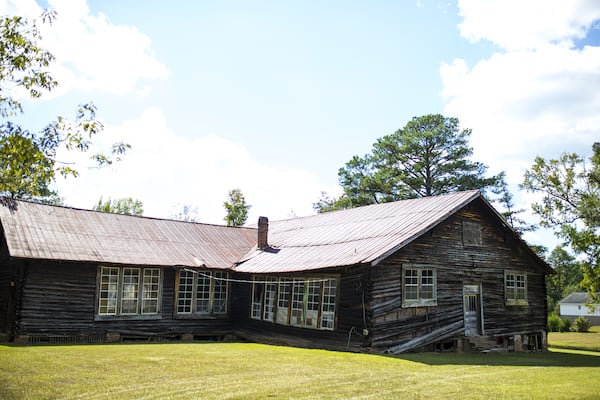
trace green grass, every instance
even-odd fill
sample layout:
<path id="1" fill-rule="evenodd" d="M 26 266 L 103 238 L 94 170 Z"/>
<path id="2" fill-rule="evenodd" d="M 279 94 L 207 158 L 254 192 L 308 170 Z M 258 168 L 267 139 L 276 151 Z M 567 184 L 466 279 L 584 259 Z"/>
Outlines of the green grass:
<path id="1" fill-rule="evenodd" d="M 431 353 L 406 355 L 399 357 L 300 349 L 252 344 L 228 343 L 197 343 L 44 346 L 0 346 L 0 399 L 302 399 L 513 399 L 517 398 L 536 399 L 600 398 L 600 353 L 585 351 L 557 350 L 546 353 L 512 354 L 477 354 Z"/>
<path id="2" fill-rule="evenodd" d="M 588 333 L 568 332 L 552 332 L 548 334 L 549 345 L 556 348 L 569 349 L 578 349 L 595 351 L 600 352 L 600 326 L 593 326 Z"/>

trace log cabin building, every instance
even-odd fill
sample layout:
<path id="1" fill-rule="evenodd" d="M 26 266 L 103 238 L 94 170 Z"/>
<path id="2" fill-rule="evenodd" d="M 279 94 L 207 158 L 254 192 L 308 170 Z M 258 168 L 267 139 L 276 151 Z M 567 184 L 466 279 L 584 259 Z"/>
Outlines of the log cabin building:
<path id="1" fill-rule="evenodd" d="M 465 351 L 507 351 L 542 350 L 546 348 L 546 298 L 545 275 L 553 272 L 505 222 L 478 190 L 381 204 L 272 222 L 261 216 L 256 227 L 231 227 L 107 213 L 4 199 L 0 206 L 0 333 L 4 339 L 22 343 L 53 342 L 99 342 L 133 340 L 190 340 L 231 338 L 267 343 L 341 350 L 391 352 L 432 350 Z"/>

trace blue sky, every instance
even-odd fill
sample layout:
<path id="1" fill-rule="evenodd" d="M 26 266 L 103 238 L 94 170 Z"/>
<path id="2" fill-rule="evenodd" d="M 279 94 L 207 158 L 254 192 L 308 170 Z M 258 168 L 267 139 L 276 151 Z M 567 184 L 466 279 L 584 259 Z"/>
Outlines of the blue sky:
<path id="1" fill-rule="evenodd" d="M 353 155 L 364 155 L 379 138 L 404 126 L 412 117 L 432 113 L 459 117 L 463 128 L 471 128 L 474 158 L 490 166 L 490 173 L 505 171 L 519 205 L 527 209 L 534 197 L 515 188 L 535 156 L 556 157 L 565 151 L 589 155 L 593 141 L 600 141 L 600 3 L 594 1 L 518 0 L 288 2 L 284 1 L 143 1 L 25 0 L 13 1 L 0 1 L 0 12 L 37 17 L 43 7 L 55 7 L 59 18 L 52 27 L 44 27 L 44 45 L 58 57 L 52 72 L 62 86 L 39 101 L 25 103 L 27 128 L 35 129 L 59 115 L 71 117 L 77 104 L 93 100 L 106 127 L 98 146 L 122 139 L 134 146 L 124 161 L 102 171 L 83 167 L 79 178 L 57 181 L 56 186 L 68 206 L 90 208 L 101 197 L 133 197 L 143 201 L 147 216 L 169 217 L 185 204 L 196 208 L 200 222 L 223 223 L 223 204 L 229 189 L 240 188 L 251 205 L 250 223 L 262 215 L 275 219 L 313 214 L 312 205 L 323 191 L 338 195 L 337 172 Z M 546 240 L 540 232 L 529 237 L 533 243 Z M 85 159 L 64 155 L 65 159 L 86 165 Z"/>

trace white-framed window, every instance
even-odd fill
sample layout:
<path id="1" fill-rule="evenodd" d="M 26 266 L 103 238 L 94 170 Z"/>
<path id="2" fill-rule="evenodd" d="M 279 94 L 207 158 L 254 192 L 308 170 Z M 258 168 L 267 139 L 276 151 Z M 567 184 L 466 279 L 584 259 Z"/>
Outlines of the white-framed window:
<path id="1" fill-rule="evenodd" d="M 281 324 L 314 329 L 333 330 L 335 326 L 336 303 L 338 282 L 337 278 L 282 278 L 258 276 L 253 276 L 252 301 L 250 315 L 252 319 L 262 320 Z"/>
<path id="2" fill-rule="evenodd" d="M 329 279 L 323 283 L 323 294 L 321 306 L 321 319 L 320 323 L 321 329 L 333 330 L 335 321 L 335 314 L 337 290 L 337 279 Z"/>
<path id="3" fill-rule="evenodd" d="M 227 302 L 229 288 L 228 273 L 217 271 L 195 271 L 184 269 L 180 269 L 178 275 L 177 291 L 176 314 L 179 316 L 195 316 L 199 317 L 208 316 L 217 316 L 226 315 L 228 311 Z"/>
<path id="4" fill-rule="evenodd" d="M 256 319 L 261 319 L 263 303 L 264 295 L 264 288 L 265 284 L 263 278 L 255 277 L 253 278 L 252 295 L 252 299 L 251 318 Z"/>
<path id="5" fill-rule="evenodd" d="M 294 279 L 293 283 L 292 296 L 290 318 L 290 325 L 297 326 L 303 326 L 304 320 L 304 309 L 305 281 L 302 279 Z"/>
<path id="6" fill-rule="evenodd" d="M 99 276 L 98 301 L 97 316 L 125 316 L 148 315 L 156 315 L 160 314 L 161 292 L 161 272 L 160 268 L 116 267 L 100 266 L 98 271 Z"/>
<path id="7" fill-rule="evenodd" d="M 288 324 L 289 318 L 289 309 L 290 299 L 292 287 L 292 280 L 287 278 L 280 278 L 278 286 L 278 298 L 276 310 L 276 322 L 280 324 Z"/>
<path id="8" fill-rule="evenodd" d="M 263 320 L 273 322 L 275 318 L 275 314 L 277 295 L 277 279 L 272 277 L 268 277 L 265 281 L 265 295 L 264 299 Z"/>
<path id="9" fill-rule="evenodd" d="M 526 273 L 522 272 L 509 271 L 505 271 L 505 305 L 528 305 L 527 294 L 527 277 Z"/>
<path id="10" fill-rule="evenodd" d="M 433 306 L 437 305 L 437 282 L 436 269 L 428 266 L 413 266 L 409 265 L 403 267 L 402 279 L 403 297 L 403 307 Z"/>

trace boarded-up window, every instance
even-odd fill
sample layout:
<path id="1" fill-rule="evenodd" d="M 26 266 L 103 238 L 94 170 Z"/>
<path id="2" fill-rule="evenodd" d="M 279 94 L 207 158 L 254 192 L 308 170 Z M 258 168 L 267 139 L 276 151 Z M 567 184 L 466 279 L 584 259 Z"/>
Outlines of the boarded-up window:
<path id="1" fill-rule="evenodd" d="M 463 235 L 463 246 L 482 246 L 481 230 L 481 226 L 479 223 L 464 221 L 462 225 Z"/>

